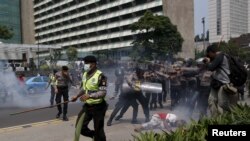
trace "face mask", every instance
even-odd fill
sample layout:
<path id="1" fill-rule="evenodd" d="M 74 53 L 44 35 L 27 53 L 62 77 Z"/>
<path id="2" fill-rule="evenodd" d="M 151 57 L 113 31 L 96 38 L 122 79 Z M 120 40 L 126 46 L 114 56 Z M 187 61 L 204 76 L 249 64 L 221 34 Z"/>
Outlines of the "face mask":
<path id="1" fill-rule="evenodd" d="M 90 64 L 85 64 L 84 66 L 84 70 L 88 72 L 90 69 Z"/>

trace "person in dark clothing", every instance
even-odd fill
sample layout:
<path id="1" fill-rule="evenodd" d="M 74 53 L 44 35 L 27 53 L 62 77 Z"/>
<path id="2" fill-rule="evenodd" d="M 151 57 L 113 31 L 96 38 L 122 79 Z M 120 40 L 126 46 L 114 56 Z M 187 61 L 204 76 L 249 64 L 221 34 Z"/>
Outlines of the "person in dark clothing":
<path id="1" fill-rule="evenodd" d="M 115 91 L 114 95 L 111 98 L 112 101 L 118 94 L 120 89 L 120 93 L 119 98 L 115 106 L 114 110 L 113 110 L 107 123 L 107 126 L 111 126 L 112 122 L 112 121 L 120 110 L 122 110 L 120 113 L 120 115 L 116 117 L 116 120 L 119 120 L 127 110 L 130 107 L 128 106 L 132 106 L 133 108 L 133 114 L 131 123 L 137 123 L 138 108 L 138 104 L 136 101 L 135 95 L 130 91 L 127 92 L 123 91 L 122 87 L 124 80 L 124 72 L 122 69 L 118 69 L 115 71 L 116 79 Z"/>
<path id="2" fill-rule="evenodd" d="M 244 91 L 245 85 L 243 85 L 237 88 L 238 90 L 239 95 L 239 99 L 242 101 L 244 101 Z"/>
<path id="3" fill-rule="evenodd" d="M 115 84 L 115 93 L 118 94 L 119 92 L 120 90 L 121 92 L 123 81 L 124 81 L 124 77 L 125 73 L 124 72 L 124 68 L 122 67 L 120 67 L 116 69 L 115 72 L 116 79 Z"/>
<path id="4" fill-rule="evenodd" d="M 16 70 L 16 66 L 14 62 L 14 61 L 9 65 L 11 66 L 13 71 L 15 72 Z"/>
<path id="5" fill-rule="evenodd" d="M 134 94 L 136 98 L 142 106 L 144 114 L 146 119 L 145 118 L 145 122 L 148 122 L 150 117 L 149 113 L 149 109 L 146 97 L 143 94 L 141 90 L 139 85 L 144 81 L 144 76 L 143 78 L 144 72 L 142 69 L 138 68 L 137 67 L 135 73 L 132 74 L 127 77 L 126 80 L 129 86 L 134 90 Z"/>
<path id="6" fill-rule="evenodd" d="M 197 68 L 184 68 L 182 69 L 182 73 L 185 75 L 192 76 L 196 76 L 197 82 L 197 87 L 198 95 L 196 100 L 195 97 L 192 101 L 193 105 L 191 106 L 196 106 L 195 105 L 197 101 L 197 109 L 198 109 L 200 113 L 200 117 L 205 116 L 207 115 L 208 101 L 208 99 L 210 91 L 210 86 L 211 76 L 212 72 L 206 70 L 206 67 L 204 63 L 199 61 L 195 61 L 197 62 Z M 192 116 L 192 114 L 191 112 L 189 116 Z M 193 108 L 195 107 L 191 107 Z"/>
<path id="7" fill-rule="evenodd" d="M 58 83 L 54 86 L 56 97 L 56 102 L 57 104 L 61 103 L 61 99 L 63 96 L 63 101 L 65 102 L 67 102 L 69 97 L 68 93 L 69 89 L 68 85 L 69 83 L 73 84 L 73 83 L 69 75 L 68 71 L 68 67 L 63 65 L 61 71 L 57 72 L 55 75 L 55 81 Z M 57 112 L 56 118 L 60 118 L 60 116 L 63 112 L 63 118 L 64 121 L 68 121 L 67 115 L 68 105 L 69 104 L 65 103 L 63 107 L 63 111 L 61 105 L 59 105 L 57 106 L 58 110 L 58 114 Z"/>
<path id="8" fill-rule="evenodd" d="M 150 104 L 150 109 L 155 109 L 159 106 L 157 106 L 157 101 L 158 103 L 161 109 L 162 107 L 163 109 L 162 98 L 162 93 L 152 93 L 152 98 Z M 159 77 L 154 73 L 150 82 L 161 83 L 161 81 Z"/>
<path id="9" fill-rule="evenodd" d="M 131 105 L 133 108 L 133 113 L 131 123 L 133 124 L 137 123 L 138 107 L 138 103 L 136 101 L 136 97 L 133 93 L 129 92 L 125 92 L 121 91 L 121 93 L 120 93 L 118 101 L 115 106 L 114 110 L 113 110 L 107 123 L 107 126 L 111 126 L 112 122 L 113 119 L 115 118 L 115 120 L 119 120 Z M 119 117 L 118 115 L 116 118 L 114 117 L 116 116 L 119 111 L 120 111 Z"/>

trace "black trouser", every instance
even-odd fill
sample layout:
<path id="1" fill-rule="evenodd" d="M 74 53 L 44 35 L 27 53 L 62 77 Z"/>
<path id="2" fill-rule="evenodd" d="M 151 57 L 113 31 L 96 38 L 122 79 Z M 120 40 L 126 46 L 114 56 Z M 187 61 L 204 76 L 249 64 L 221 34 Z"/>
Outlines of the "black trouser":
<path id="1" fill-rule="evenodd" d="M 167 98 L 167 91 L 165 90 L 164 89 L 162 93 L 163 99 L 162 97 L 163 100 L 161 101 L 166 102 Z"/>
<path id="2" fill-rule="evenodd" d="M 199 90 L 198 88 L 199 93 L 197 102 L 197 106 L 199 110 L 200 114 L 200 116 L 206 116 L 207 112 L 208 104 L 208 100 L 210 92 L 210 87 L 199 87 Z"/>
<path id="3" fill-rule="evenodd" d="M 144 96 L 142 92 L 135 92 L 134 94 L 136 99 L 137 99 L 142 106 L 143 110 L 144 113 L 147 120 L 149 119 L 149 109 L 146 97 Z"/>
<path id="4" fill-rule="evenodd" d="M 167 96 L 167 84 L 169 83 L 165 82 L 168 80 L 163 80 L 162 83 L 162 101 L 165 102 L 166 102 Z"/>
<path id="5" fill-rule="evenodd" d="M 53 105 L 54 104 L 55 96 L 55 90 L 54 86 L 51 86 L 51 91 L 50 104 Z"/>
<path id="6" fill-rule="evenodd" d="M 153 104 L 155 109 L 156 107 L 157 109 L 157 100 L 159 105 L 160 105 L 160 107 L 164 106 L 162 104 L 162 93 L 152 93 L 152 99 L 150 103 L 150 108 L 153 108 Z"/>
<path id="7" fill-rule="evenodd" d="M 117 114 L 122 108 L 125 104 L 126 102 L 126 100 L 124 96 L 120 95 L 118 100 L 115 106 L 115 107 L 112 112 L 108 121 L 110 121 L 111 122 Z"/>
<path id="8" fill-rule="evenodd" d="M 68 101 L 69 97 L 68 92 L 68 86 L 63 87 L 59 86 L 61 87 L 57 87 L 58 91 L 58 93 L 56 95 L 56 101 L 57 105 L 59 103 L 61 103 L 61 99 L 63 96 L 63 100 L 64 102 Z M 65 115 L 67 114 L 68 104 L 69 103 L 65 103 L 63 107 L 63 114 Z M 58 105 L 57 108 L 58 108 L 58 112 L 61 114 L 62 113 L 62 109 L 61 105 Z"/>
<path id="9" fill-rule="evenodd" d="M 152 94 L 150 93 L 145 93 L 146 102 L 149 107 L 149 105 L 150 99 Z"/>
<path id="10" fill-rule="evenodd" d="M 187 101 L 186 105 L 187 104 L 186 106 L 189 108 L 188 113 L 189 117 L 193 116 L 192 115 L 197 101 L 198 95 L 197 89 L 195 81 L 190 81 L 188 84 L 187 88 L 186 89 L 186 93 L 187 91 L 186 96 Z"/>
<path id="11" fill-rule="evenodd" d="M 118 93 L 120 89 L 120 93 L 122 88 L 122 83 L 115 83 L 115 93 Z"/>
<path id="12" fill-rule="evenodd" d="M 105 114 L 107 110 L 108 106 L 106 102 L 104 100 L 102 103 L 91 106 L 87 104 L 85 104 L 84 103 L 83 108 L 78 115 L 77 124 L 79 119 L 83 113 L 85 114 L 84 117 L 81 132 L 82 135 L 85 136 L 92 138 L 94 138 L 94 141 L 106 141 L 106 138 L 104 130 L 104 122 Z M 94 131 L 89 129 L 88 126 L 89 122 L 93 119 L 94 127 Z"/>
<path id="13" fill-rule="evenodd" d="M 125 105 L 130 105 L 130 103 L 133 107 L 133 118 L 137 118 L 138 110 L 138 104 L 136 107 L 137 102 L 136 104 L 132 102 L 134 101 L 135 103 L 136 101 L 136 99 L 133 93 L 127 92 L 129 93 L 125 93 L 121 92 L 121 95 L 120 93 L 119 98 L 115 106 L 115 107 L 112 112 L 110 116 L 109 121 L 112 122 L 112 121 L 117 114 Z M 127 110 L 123 110 L 124 114 L 126 111 Z"/>
<path id="14" fill-rule="evenodd" d="M 179 104 L 180 100 L 181 96 L 182 98 L 182 93 L 181 86 L 177 86 L 171 85 L 171 90 L 170 94 L 171 102 L 171 110 L 172 110 Z"/>
<path id="15" fill-rule="evenodd" d="M 133 108 L 133 112 L 132 119 L 133 121 L 137 120 L 138 110 L 138 104 L 135 98 L 136 97 L 132 97 L 128 99 L 127 99 L 125 103 L 120 112 L 119 117 L 123 117 L 123 116 L 130 106 L 134 107 Z"/>

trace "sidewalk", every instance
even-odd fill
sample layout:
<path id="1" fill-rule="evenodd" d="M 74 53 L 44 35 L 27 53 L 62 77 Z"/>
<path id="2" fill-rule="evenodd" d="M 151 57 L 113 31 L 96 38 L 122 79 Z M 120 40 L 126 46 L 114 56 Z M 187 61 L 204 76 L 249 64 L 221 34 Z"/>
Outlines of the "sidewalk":
<path id="1" fill-rule="evenodd" d="M 76 117 L 72 117 L 71 116 L 70 121 L 66 122 L 60 121 L 62 120 L 57 120 L 47 121 L 39 123 L 35 123 L 28 125 L 9 128 L 0 130 L 0 140 L 3 141 L 73 141 L 74 134 L 75 128 L 75 123 Z M 138 134 L 134 132 L 134 127 L 137 125 L 133 125 L 130 123 L 131 119 L 132 112 L 132 108 L 131 107 L 120 121 L 114 121 L 112 125 L 108 127 L 107 128 L 106 123 L 112 111 L 112 110 L 107 111 L 106 117 L 105 120 L 105 131 L 107 139 L 107 141 L 126 141 L 133 140 L 132 134 L 133 135 L 134 135 Z M 140 122 L 144 122 L 144 116 L 141 108 L 140 106 L 138 115 L 138 119 Z M 93 141 L 89 138 L 85 138 L 84 136 L 81 136 L 80 141 Z M 151 114 L 155 112 L 164 111 L 164 109 L 159 109 L 156 111 L 151 111 Z M 93 128 L 93 123 L 91 122 L 89 126 L 92 130 Z"/>
<path id="2" fill-rule="evenodd" d="M 0 141 L 73 141 L 75 128 L 75 123 L 76 117 L 70 117 L 70 119 L 68 122 L 64 122 L 61 120 L 43 121 L 45 122 L 36 123 L 20 126 L 2 129 L 0 129 Z M 105 119 L 105 131 L 107 139 L 107 141 L 132 141 L 133 139 L 132 135 L 136 135 L 139 133 L 134 132 L 134 129 L 136 125 L 134 125 L 130 123 L 132 114 L 132 108 L 129 108 L 129 109 L 124 116 L 120 121 L 113 121 L 113 122 L 112 126 L 106 127 L 106 123 L 112 111 L 112 110 L 107 111 Z M 164 105 L 164 109 L 158 109 L 150 112 L 151 115 L 157 112 L 169 112 L 166 107 L 166 106 L 170 105 L 165 103 Z M 144 115 L 141 107 L 139 107 L 138 120 L 138 121 L 143 122 L 144 122 Z M 87 138 L 83 136 L 81 136 L 80 141 L 93 141 L 89 138 Z M 248 97 L 247 101 L 241 102 L 239 103 L 245 103 L 250 104 L 250 101 Z M 89 126 L 91 130 L 92 128 L 93 130 L 93 123 L 91 122 Z M 181 112 L 183 111 L 178 111 Z"/>

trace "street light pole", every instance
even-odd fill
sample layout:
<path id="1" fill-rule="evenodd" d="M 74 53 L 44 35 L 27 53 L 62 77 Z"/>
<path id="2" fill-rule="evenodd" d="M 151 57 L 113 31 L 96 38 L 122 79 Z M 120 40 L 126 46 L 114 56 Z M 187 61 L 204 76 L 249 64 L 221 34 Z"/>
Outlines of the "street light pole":
<path id="1" fill-rule="evenodd" d="M 205 17 L 202 18 L 203 30 L 203 53 L 205 56 Z"/>

